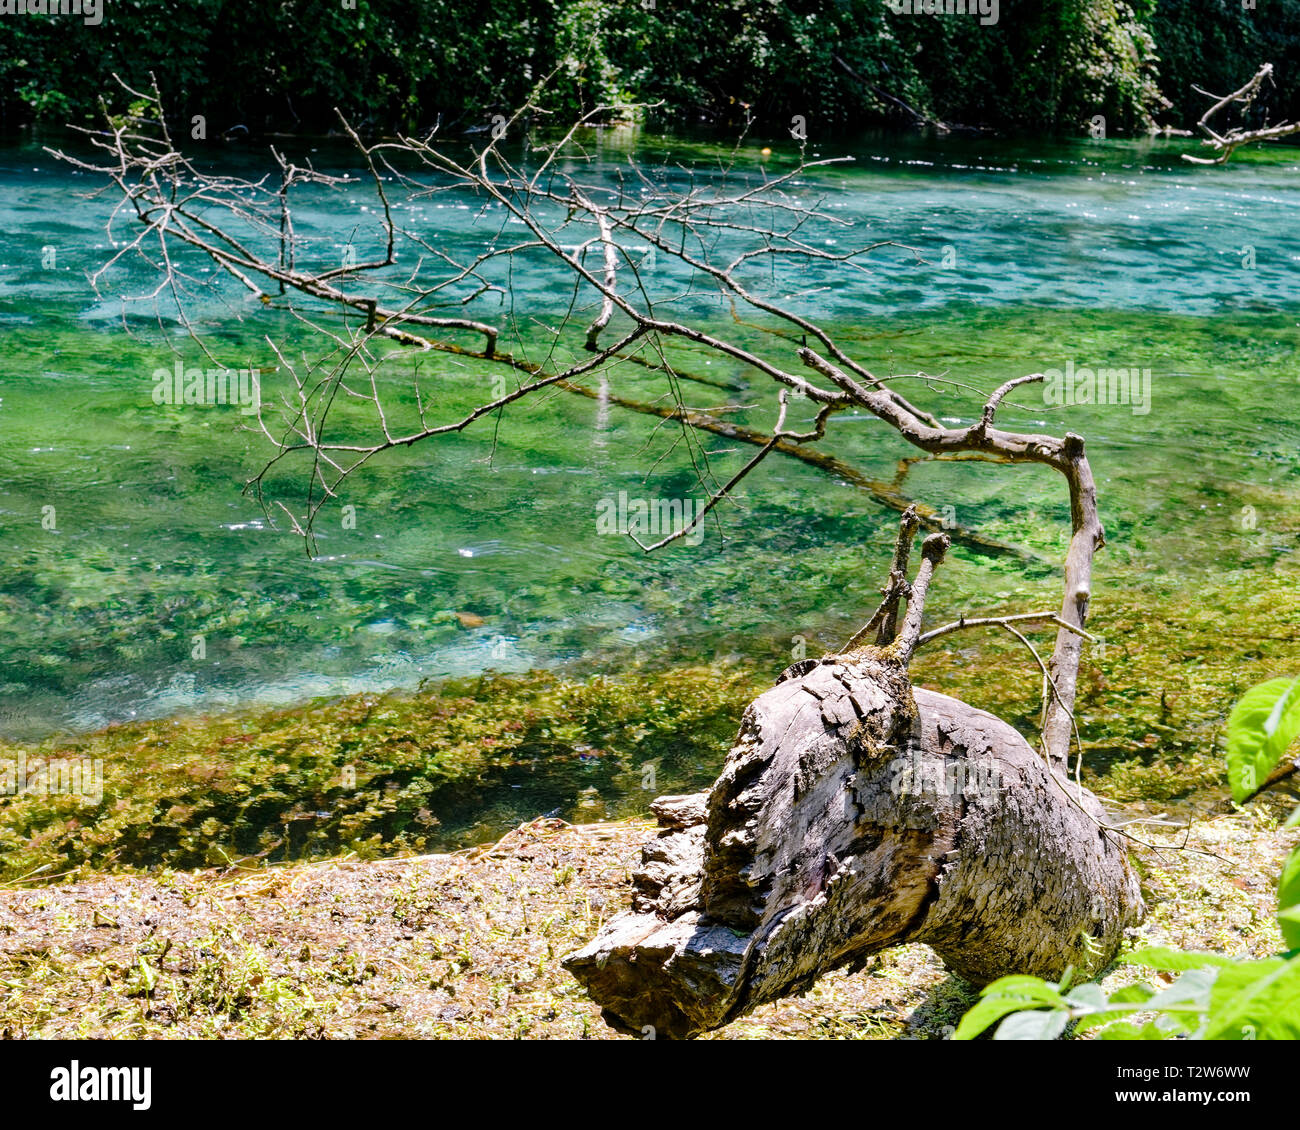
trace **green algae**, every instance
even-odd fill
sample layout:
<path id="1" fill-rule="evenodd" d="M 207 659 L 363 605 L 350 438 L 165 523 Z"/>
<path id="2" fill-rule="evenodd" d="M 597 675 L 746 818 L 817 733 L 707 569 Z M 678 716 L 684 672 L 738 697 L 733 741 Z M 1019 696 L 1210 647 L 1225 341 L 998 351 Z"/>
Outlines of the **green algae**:
<path id="1" fill-rule="evenodd" d="M 76 798 L 31 795 L 8 798 L 0 808 L 0 846 L 4 879 L 66 877 L 99 870 L 220 865 L 239 860 L 273 862 L 326 857 L 347 850 L 369 858 L 462 847 L 494 838 L 523 820 L 548 812 L 579 822 L 641 814 L 654 795 L 707 788 L 720 769 L 746 704 L 774 680 L 789 656 L 769 653 L 766 663 L 639 667 L 611 676 L 575 677 L 549 671 L 446 681 L 412 694 L 364 695 L 314 703 L 307 708 L 127 724 L 73 739 L 0 745 L 0 757 L 88 757 L 104 762 L 105 796 L 98 806 L 83 806 Z M 1293 573 L 1252 570 L 1204 581 L 1196 602 L 1152 586 L 1121 591 L 1105 570 L 1099 575 L 1090 626 L 1104 643 L 1085 652 L 1078 701 L 1086 783 L 1110 801 L 1203 801 L 1226 796 L 1220 732 L 1239 692 L 1269 676 L 1300 669 L 1300 588 Z M 1031 655 L 1007 635 L 984 629 L 951 636 L 917 654 L 914 681 L 996 713 L 1034 737 L 1039 681 Z"/>
<path id="2" fill-rule="evenodd" d="M 731 740 L 742 705 L 759 690 L 753 677 L 737 669 L 686 669 L 575 681 L 545 673 L 450 681 L 414 695 L 356 696 L 293 710 L 208 719 L 194 718 L 117 726 L 69 741 L 23 746 L 0 744 L 0 758 L 89 758 L 103 761 L 104 796 L 97 805 L 77 797 L 33 794 L 7 798 L 0 809 L 3 880 L 69 878 L 91 871 L 289 861 L 353 852 L 366 859 L 475 844 L 537 814 L 510 786 L 528 780 L 530 799 L 550 791 L 571 818 L 583 813 L 582 785 L 622 812 L 639 811 L 657 793 L 707 786 Z"/>

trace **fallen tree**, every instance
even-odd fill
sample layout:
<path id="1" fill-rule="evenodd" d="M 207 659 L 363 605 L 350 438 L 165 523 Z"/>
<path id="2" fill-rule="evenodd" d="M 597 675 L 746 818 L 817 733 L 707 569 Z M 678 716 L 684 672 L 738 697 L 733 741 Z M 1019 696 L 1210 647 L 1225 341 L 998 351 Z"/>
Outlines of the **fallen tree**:
<path id="1" fill-rule="evenodd" d="M 1095 798 L 1057 773 L 1005 722 L 946 695 L 911 687 L 907 668 L 918 641 L 926 588 L 948 545 L 943 534 L 927 537 L 904 623 L 897 639 L 795 664 L 748 708 L 722 772 L 709 793 L 658 799 L 652 806 L 663 830 L 643 850 L 633 909 L 607 923 L 592 942 L 563 961 L 618 1029 L 680 1039 L 721 1027 L 761 1004 L 805 990 L 824 974 L 904 942 L 928 942 L 955 973 L 981 984 L 1012 972 L 1058 978 L 1066 968 L 1097 970 L 1115 955 L 1126 928 L 1138 924 L 1145 909 L 1122 843 Z M 886 625 L 902 591 L 896 567 L 878 619 Z M 904 563 L 912 529 L 905 518 L 898 556 Z"/>

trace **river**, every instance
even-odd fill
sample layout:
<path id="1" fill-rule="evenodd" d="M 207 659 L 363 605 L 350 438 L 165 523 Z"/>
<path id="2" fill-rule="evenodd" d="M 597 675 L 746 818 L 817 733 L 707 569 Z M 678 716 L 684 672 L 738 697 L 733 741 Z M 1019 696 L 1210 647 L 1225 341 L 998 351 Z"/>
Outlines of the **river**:
<path id="1" fill-rule="evenodd" d="M 119 300 L 152 284 L 139 264 L 98 295 L 86 278 L 113 253 L 104 229 L 112 198 L 84 199 L 95 184 L 33 145 L 0 149 L 0 736 L 28 740 L 125 721 L 415 685 L 425 678 L 560 665 L 582 672 L 731 655 L 779 669 L 801 635 L 811 651 L 840 643 L 876 602 L 896 516 L 860 491 L 794 461 L 768 461 L 700 542 L 646 556 L 624 537 L 594 535 L 602 498 L 703 498 L 681 447 L 666 456 L 646 420 L 561 394 L 462 435 L 378 460 L 348 486 L 356 527 L 322 521 L 314 559 L 240 490 L 268 455 L 236 408 L 155 405 L 153 372 L 198 355 L 164 307 L 160 321 Z M 1121 586 L 1176 586 L 1193 599 L 1201 578 L 1234 570 L 1294 568 L 1300 471 L 1300 248 L 1300 154 L 1295 150 L 1241 151 L 1226 168 L 1193 167 L 1178 159 L 1185 142 L 1027 142 L 867 136 L 824 144 L 809 156 L 854 158 L 804 175 L 796 190 L 854 226 L 836 239 L 884 242 L 866 272 L 772 278 L 879 375 L 921 372 L 960 383 L 910 387 L 910 395 L 947 419 L 970 419 L 977 394 L 1021 372 L 1125 368 L 1144 377 L 1126 403 L 1059 405 L 1021 394 L 999 414 L 1003 426 L 1079 432 L 1088 439 L 1108 535 L 1102 576 Z M 1026 548 L 1034 563 L 958 550 L 936 589 L 934 615 L 1015 606 L 1053 591 L 1068 515 L 1063 485 L 1048 471 L 928 463 L 910 469 L 903 490 L 992 539 Z M 274 365 L 264 333 L 302 340 L 276 313 L 198 299 L 194 309 L 204 335 L 241 364 Z M 610 178 L 633 157 L 669 181 L 731 153 L 696 140 L 610 136 L 590 176 Z M 867 416 L 836 418 L 825 447 L 887 482 L 908 450 L 883 424 Z M 360 189 L 301 193 L 302 231 L 319 246 L 343 246 L 374 214 Z M 429 234 L 468 246 L 481 236 L 473 209 L 423 202 L 402 214 Z M 762 383 L 714 360 L 708 371 L 738 391 L 689 386 L 697 405 L 728 395 L 754 407 L 738 418 L 771 427 Z M 539 266 L 515 278 L 514 304 L 542 316 L 564 305 L 565 282 Z M 453 412 L 483 392 L 482 378 L 444 368 L 438 409 Z M 789 167 L 789 144 L 767 157 L 757 139 L 737 151 L 737 176 Z M 727 469 L 752 453 L 711 437 L 704 447 Z M 343 151 L 322 144 L 315 160 L 330 172 L 352 167 Z M 255 153 L 231 151 L 222 166 L 239 173 L 262 167 Z M 677 312 L 727 326 L 703 297 Z"/>

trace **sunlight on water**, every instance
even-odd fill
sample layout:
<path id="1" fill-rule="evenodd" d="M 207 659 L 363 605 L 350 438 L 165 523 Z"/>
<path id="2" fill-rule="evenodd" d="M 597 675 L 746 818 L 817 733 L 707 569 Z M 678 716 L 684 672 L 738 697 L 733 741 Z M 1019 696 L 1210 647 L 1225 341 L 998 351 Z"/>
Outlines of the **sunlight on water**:
<path id="1" fill-rule="evenodd" d="M 123 720 L 416 685 L 422 679 L 573 663 L 585 670 L 740 653 L 779 670 L 796 631 L 831 647 L 874 605 L 895 517 L 863 493 L 796 462 L 767 463 L 698 548 L 678 546 L 646 559 L 626 538 L 593 536 L 599 500 L 619 496 L 703 499 L 682 451 L 645 473 L 667 446 L 648 424 L 601 402 L 557 395 L 457 438 L 376 461 L 339 502 L 357 506 L 355 529 L 327 511 L 314 559 L 240 490 L 267 454 L 236 406 L 156 406 L 151 373 L 197 355 L 164 303 L 123 330 L 120 292 L 93 293 L 85 278 L 114 252 L 103 230 L 107 201 L 68 202 L 92 183 L 32 148 L 0 151 L 0 532 L 0 733 L 23 738 Z M 1081 432 L 1089 441 L 1110 542 L 1102 564 L 1133 584 L 1177 573 L 1190 588 L 1197 570 L 1284 566 L 1297 547 L 1269 518 L 1295 509 L 1300 478 L 1300 256 L 1293 239 L 1300 170 L 1288 151 L 1246 154 L 1223 169 L 1189 169 L 1168 143 L 1074 143 L 1057 146 L 869 139 L 842 147 L 855 161 L 807 173 L 801 190 L 853 228 L 826 228 L 826 247 L 880 241 L 864 274 L 828 266 L 770 278 L 771 287 L 827 326 L 879 375 L 926 373 L 909 394 L 952 422 L 971 420 L 978 390 L 1027 371 L 1150 370 L 1147 403 L 1053 405 L 1038 388 L 1004 408 L 1005 427 Z M 930 463 L 908 469 L 904 490 L 994 539 L 1023 546 L 1042 559 L 1022 578 L 962 550 L 936 590 L 935 611 L 993 606 L 1026 591 L 1050 592 L 1065 533 L 1066 497 L 1051 473 Z M 234 365 L 275 367 L 264 338 L 294 331 L 244 297 L 225 291 L 194 306 L 204 334 Z M 322 257 L 375 235 L 362 190 L 302 195 L 301 231 Z M 910 451 L 872 418 L 842 416 L 831 425 L 828 448 L 886 483 Z M 402 220 L 462 251 L 488 239 L 471 210 L 423 201 L 403 209 Z M 737 369 L 715 362 L 706 372 L 738 393 L 692 387 L 700 405 L 728 394 L 754 407 L 739 418 L 770 428 L 771 396 Z M 546 263 L 527 261 L 514 278 L 515 301 L 545 318 L 568 300 Z M 484 394 L 481 376 L 424 365 L 422 379 L 441 372 L 439 410 L 452 414 Z M 648 137 L 641 161 L 717 160 L 708 146 Z M 758 146 L 740 151 L 740 176 L 783 172 L 792 154 L 760 159 Z M 674 307 L 677 318 L 718 318 L 716 300 L 695 292 Z M 612 391 L 654 399 L 649 385 L 618 370 Z M 713 437 L 705 448 L 726 468 L 745 455 Z M 138 266 L 117 281 L 136 294 L 155 282 Z M 405 396 L 413 369 L 400 361 L 385 378 Z M 622 152 L 586 172 L 612 185 Z M 259 158 L 232 153 L 229 164 L 247 174 Z M 684 171 L 653 174 L 681 185 Z"/>

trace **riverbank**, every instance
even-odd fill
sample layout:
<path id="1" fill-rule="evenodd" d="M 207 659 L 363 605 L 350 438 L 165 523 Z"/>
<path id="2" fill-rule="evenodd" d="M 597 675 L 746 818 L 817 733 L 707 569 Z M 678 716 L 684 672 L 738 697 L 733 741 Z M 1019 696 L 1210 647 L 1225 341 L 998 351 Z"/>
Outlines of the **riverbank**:
<path id="1" fill-rule="evenodd" d="M 520 827 L 493 844 L 456 853 L 385 861 L 344 858 L 306 865 L 102 877 L 40 890 L 0 890 L 0 1036 L 7 1038 L 325 1038 L 617 1038 L 559 962 L 630 903 L 629 871 L 652 827 L 639 819 L 578 826 L 544 819 Z M 1196 821 L 1188 831 L 1152 825 L 1141 834 L 1166 850 L 1136 849 L 1151 915 L 1134 944 L 1167 944 L 1240 956 L 1268 956 L 1279 949 L 1274 878 L 1300 831 L 1281 829 L 1269 806 Z M 947 974 L 927 946 L 908 944 L 879 955 L 860 973 L 832 973 L 806 995 L 765 1006 L 714 1038 L 942 1039 L 976 997 L 971 986 Z"/>
<path id="2" fill-rule="evenodd" d="M 614 1036 L 558 962 L 629 904 L 629 873 L 653 827 L 643 817 L 653 795 L 706 788 L 718 772 L 744 706 L 776 672 L 725 662 L 575 679 L 552 673 L 453 680 L 409 694 L 325 700 L 291 710 L 140 723 L 40 745 L 0 744 L 0 757 L 100 759 L 105 792 L 96 806 L 72 797 L 25 795 L 0 805 L 0 1033 L 12 1037 L 573 1038 Z M 1151 912 L 1140 941 L 1242 956 L 1276 952 L 1276 874 L 1300 832 L 1278 827 L 1295 798 L 1265 796 L 1240 812 L 1229 804 L 1218 737 L 1229 705 L 1245 686 L 1300 667 L 1294 631 L 1300 596 L 1285 574 L 1255 572 L 1206 587 L 1201 603 L 1136 591 L 1098 601 L 1093 627 L 1108 643 L 1084 664 L 1079 701 L 1086 753 L 1084 780 L 1147 846 L 1133 845 Z M 971 987 L 947 975 L 927 946 L 903 946 L 882 955 L 861 973 L 831 975 L 804 998 L 777 1003 L 732 1026 L 719 1037 L 941 1038 L 973 1000 Z M 996 638 L 958 637 L 919 656 L 915 679 L 994 710 L 1031 733 L 1035 689 L 1028 655 Z M 1221 611 L 1234 600 L 1239 630 L 1226 631 Z"/>
<path id="3" fill-rule="evenodd" d="M 74 763 L 100 767 L 103 794 L 97 798 L 34 792 L 8 798 L 0 808 L 0 882 L 70 882 L 117 872 L 306 862 L 351 852 L 364 860 L 456 850 L 495 839 L 519 824 L 544 815 L 579 823 L 643 816 L 653 795 L 706 789 L 722 766 L 746 704 L 769 686 L 791 658 L 738 656 L 674 667 L 631 665 L 602 676 L 540 672 L 447 680 L 412 692 L 325 699 L 292 708 L 139 722 L 37 743 L 0 742 L 0 763 Z M 1086 651 L 1080 677 L 1078 709 L 1084 748 L 1084 783 L 1107 800 L 1210 809 L 1228 794 L 1221 748 L 1221 731 L 1232 702 L 1251 685 L 1300 670 L 1300 589 L 1289 569 L 1240 571 L 1199 581 L 1197 601 L 1186 601 L 1183 583 L 1121 591 L 1122 569 L 1098 574 L 1091 629 L 1102 642 Z M 922 651 L 914 664 L 914 680 L 989 710 L 1031 735 L 1036 725 L 1039 682 L 1032 657 L 1011 637 L 984 629 L 952 635 Z M 1034 605 L 1021 596 L 1002 605 L 1004 611 L 1029 611 Z M 840 645 L 842 640 L 809 641 L 810 654 Z M 966 609 L 939 607 L 945 621 Z"/>

